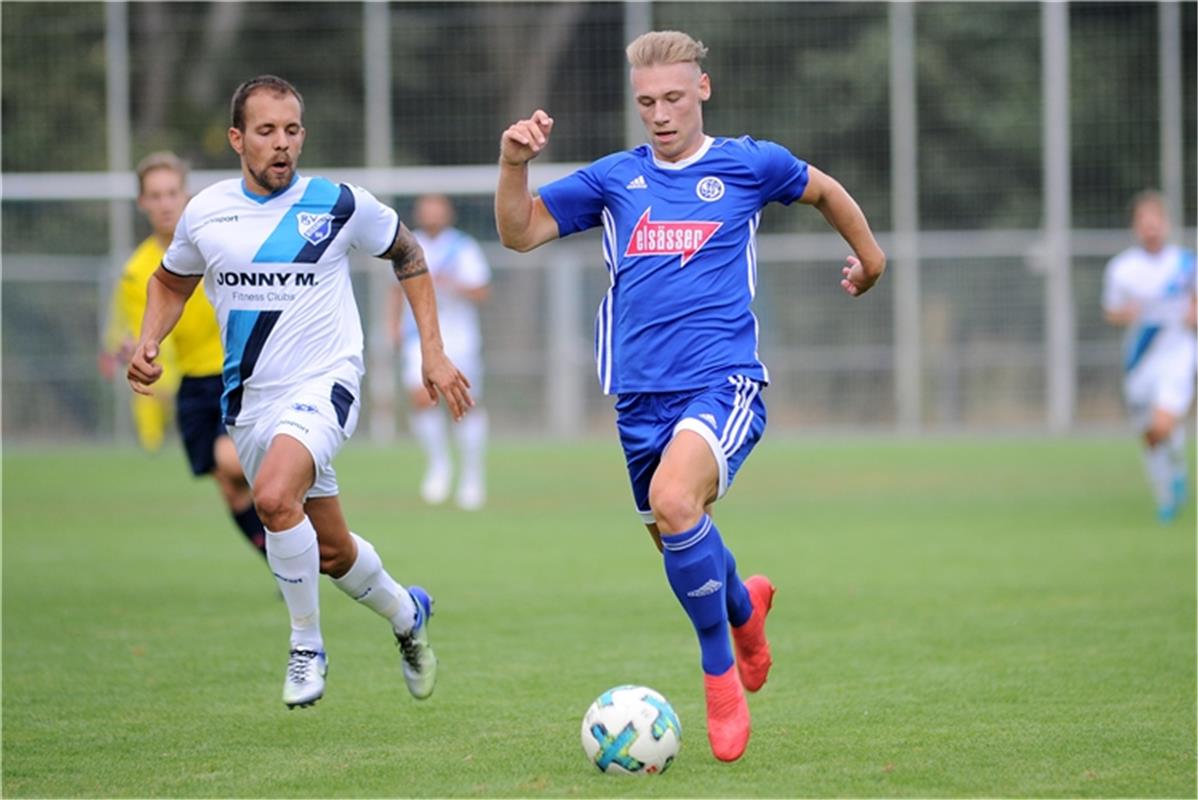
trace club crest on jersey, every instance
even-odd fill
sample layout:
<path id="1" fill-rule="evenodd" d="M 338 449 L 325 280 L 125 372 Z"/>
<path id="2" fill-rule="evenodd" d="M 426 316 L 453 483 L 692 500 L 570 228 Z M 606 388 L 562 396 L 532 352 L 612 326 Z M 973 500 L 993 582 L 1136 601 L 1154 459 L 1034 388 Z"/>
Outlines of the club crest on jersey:
<path id="1" fill-rule="evenodd" d="M 645 210 L 632 231 L 624 256 L 629 257 L 657 255 L 680 255 L 682 267 L 705 245 L 724 223 L 713 221 L 655 221 L 650 219 L 651 207 Z"/>
<path id="2" fill-rule="evenodd" d="M 301 211 L 297 216 L 297 224 L 300 235 L 313 246 L 318 245 L 330 236 L 334 216 L 328 213 L 316 214 Z"/>
<path id="3" fill-rule="evenodd" d="M 713 176 L 706 176 L 699 181 L 696 185 L 696 193 L 699 198 L 706 202 L 713 202 L 722 198 L 725 193 L 725 186 L 720 178 Z"/>

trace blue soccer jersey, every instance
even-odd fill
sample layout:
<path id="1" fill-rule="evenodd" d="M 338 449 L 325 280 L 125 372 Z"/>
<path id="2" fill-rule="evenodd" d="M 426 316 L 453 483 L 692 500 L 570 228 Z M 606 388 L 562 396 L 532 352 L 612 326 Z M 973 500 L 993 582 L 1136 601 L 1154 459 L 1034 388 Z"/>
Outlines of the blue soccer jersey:
<path id="1" fill-rule="evenodd" d="M 595 318 L 595 352 L 599 379 L 606 394 L 679 391 L 713 386 L 734 373 L 768 383 L 768 372 L 758 356 L 758 323 L 751 309 L 757 280 L 755 235 L 763 207 L 774 200 L 788 205 L 802 196 L 808 181 L 807 165 L 779 144 L 747 138 L 707 138 L 696 155 L 676 163 L 658 161 L 648 144 L 605 157 L 540 189 L 540 196 L 558 224 L 560 237 L 601 225 L 604 229 L 603 252 L 611 283 Z"/>

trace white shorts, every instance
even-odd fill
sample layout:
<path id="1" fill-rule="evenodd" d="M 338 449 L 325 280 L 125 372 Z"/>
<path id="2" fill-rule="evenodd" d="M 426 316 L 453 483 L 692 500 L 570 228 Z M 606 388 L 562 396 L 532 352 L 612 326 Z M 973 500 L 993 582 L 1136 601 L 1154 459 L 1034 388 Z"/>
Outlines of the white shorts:
<path id="1" fill-rule="evenodd" d="M 1187 413 L 1194 398 L 1195 386 L 1194 348 L 1183 343 L 1165 348 L 1153 353 L 1124 377 L 1124 396 L 1132 422 L 1140 430 L 1147 428 L 1154 410 L 1164 410 L 1178 419 Z"/>
<path id="2" fill-rule="evenodd" d="M 476 400 L 482 396 L 482 387 L 483 373 L 481 356 L 477 349 L 465 349 L 456 351 L 447 346 L 446 354 L 458 369 L 465 375 L 471 386 L 470 394 Z M 403 347 L 403 363 L 402 378 L 404 387 L 409 391 L 415 391 L 423 386 L 422 373 L 422 359 L 419 339 L 411 338 L 405 341 Z"/>
<path id="3" fill-rule="evenodd" d="M 332 461 L 357 426 L 360 408 L 357 386 L 349 387 L 329 376 L 300 384 L 267 404 L 255 418 L 243 424 L 230 425 L 227 429 L 234 443 L 239 458 L 248 480 L 253 485 L 268 448 L 275 437 L 284 434 L 298 440 L 311 454 L 315 467 L 315 481 L 304 498 L 336 496 L 339 492 Z"/>

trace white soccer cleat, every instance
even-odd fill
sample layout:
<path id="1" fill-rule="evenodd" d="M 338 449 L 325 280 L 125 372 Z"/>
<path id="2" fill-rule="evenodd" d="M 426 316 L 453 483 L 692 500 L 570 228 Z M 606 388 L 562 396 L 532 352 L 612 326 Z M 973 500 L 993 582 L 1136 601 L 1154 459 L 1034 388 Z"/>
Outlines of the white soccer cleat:
<path id="1" fill-rule="evenodd" d="M 426 472 L 421 484 L 420 490 L 422 498 L 427 504 L 436 505 L 444 503 L 450 495 L 451 483 L 451 475 L 449 469 L 442 467 L 430 467 Z"/>
<path id="2" fill-rule="evenodd" d="M 297 648 L 290 651 L 286 677 L 283 690 L 283 701 L 290 709 L 311 706 L 323 696 L 327 671 L 327 657 L 324 651 Z"/>
<path id="3" fill-rule="evenodd" d="M 457 505 L 463 510 L 472 511 L 480 510 L 485 504 L 486 496 L 485 489 L 481 481 L 465 481 L 459 486 L 456 498 Z"/>
<path id="4" fill-rule="evenodd" d="M 432 695 L 436 683 L 437 659 L 428 641 L 428 622 L 433 613 L 433 600 L 423 588 L 418 586 L 410 586 L 409 592 L 417 608 L 417 620 L 410 632 L 404 635 L 396 634 L 396 639 L 402 658 L 402 669 L 405 681 L 412 696 L 418 699 L 425 699 Z"/>

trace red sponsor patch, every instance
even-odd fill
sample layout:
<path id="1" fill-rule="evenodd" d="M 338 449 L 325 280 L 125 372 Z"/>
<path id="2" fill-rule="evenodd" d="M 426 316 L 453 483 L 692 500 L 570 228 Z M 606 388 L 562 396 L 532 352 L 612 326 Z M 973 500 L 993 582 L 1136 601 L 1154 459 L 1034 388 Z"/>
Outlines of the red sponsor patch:
<path id="1" fill-rule="evenodd" d="M 707 243 L 723 223 L 711 221 L 650 221 L 651 208 L 647 208 L 632 231 L 624 256 L 669 255 L 680 255 L 682 267 Z"/>

